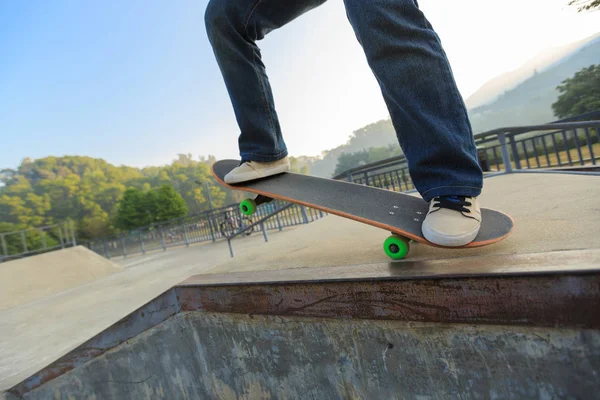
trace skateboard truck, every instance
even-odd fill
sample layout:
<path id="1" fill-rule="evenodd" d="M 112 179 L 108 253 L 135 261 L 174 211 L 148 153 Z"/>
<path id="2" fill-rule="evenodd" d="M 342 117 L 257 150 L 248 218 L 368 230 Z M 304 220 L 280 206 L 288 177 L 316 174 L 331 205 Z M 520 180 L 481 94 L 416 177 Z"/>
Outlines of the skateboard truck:
<path id="1" fill-rule="evenodd" d="M 258 205 L 264 204 L 273 201 L 273 199 L 269 197 L 265 196 L 259 194 L 255 199 L 246 199 L 240 203 L 240 209 L 243 214 L 249 216 L 255 213 Z"/>

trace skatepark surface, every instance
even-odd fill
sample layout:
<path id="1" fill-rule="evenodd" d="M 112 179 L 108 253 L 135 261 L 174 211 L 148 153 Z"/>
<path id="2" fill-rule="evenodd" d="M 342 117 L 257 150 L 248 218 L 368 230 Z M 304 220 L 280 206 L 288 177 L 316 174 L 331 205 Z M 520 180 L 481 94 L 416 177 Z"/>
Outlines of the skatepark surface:
<path id="1" fill-rule="evenodd" d="M 124 268 L 81 246 L 65 249 L 59 252 L 51 252 L 32 257 L 24 258 L 0 265 L 0 311 L 33 301 L 65 290 L 73 287 L 88 283 L 121 271 Z"/>
<path id="2" fill-rule="evenodd" d="M 114 381 L 120 373 L 134 383 L 153 376 L 144 385 L 149 397 L 160 397 L 160 392 L 223 398 L 277 398 L 277 378 L 289 385 L 284 392 L 292 398 L 304 391 L 301 381 L 321 379 L 323 392 L 313 398 L 366 398 L 370 395 L 396 399 L 393 391 L 411 384 L 415 389 L 407 397 L 422 395 L 437 398 L 456 395 L 457 386 L 474 395 L 500 393 L 499 397 L 568 397 L 556 390 L 575 390 L 584 398 L 589 390 L 600 387 L 598 365 L 600 342 L 596 324 L 565 309 L 565 326 L 552 326 L 548 308 L 552 301 L 541 288 L 549 285 L 523 273 L 547 270 L 588 274 L 584 277 L 566 276 L 553 284 L 563 288 L 564 301 L 586 295 L 591 308 L 599 297 L 595 279 L 600 268 L 600 176 L 532 173 L 487 177 L 479 204 L 511 214 L 515 221 L 514 233 L 503 241 L 483 248 L 448 250 L 413 243 L 407 260 L 391 262 L 381 247 L 387 231 L 331 215 L 309 224 L 270 233 L 267 244 L 259 234 L 232 240 L 236 256 L 231 258 L 225 241 L 190 246 L 123 259 L 105 260 L 80 247 L 1 264 L 0 269 L 22 270 L 23 280 L 41 276 L 41 257 L 55 257 L 65 269 L 52 272 L 53 280 L 47 279 L 20 294 L 0 292 L 0 393 L 11 388 L 27 398 L 42 398 L 58 393 L 60 399 L 74 393 L 97 395 L 101 382 Z M 183 304 L 180 296 L 199 290 L 209 281 L 232 287 L 239 280 L 282 283 L 303 270 L 302 282 L 347 270 L 360 275 L 356 280 L 370 294 L 369 275 L 388 270 L 400 271 L 394 279 L 423 279 L 424 270 L 443 279 L 439 268 L 457 272 L 466 283 L 471 275 L 494 276 L 500 286 L 503 271 L 512 271 L 529 289 L 513 293 L 525 305 L 524 292 L 540 307 L 524 323 L 502 316 L 480 315 L 481 320 L 467 318 L 479 312 L 482 304 L 456 305 L 453 316 L 463 307 L 471 307 L 465 316 L 427 319 L 396 314 L 395 321 L 381 321 L 377 314 L 360 314 L 362 319 L 350 321 L 326 318 L 316 314 L 261 316 L 242 309 L 199 309 L 196 300 Z M 151 323 L 126 340 L 107 343 L 105 338 L 124 337 L 114 326 L 128 315 L 130 324 L 136 311 L 160 300 L 172 312 Z M 104 351 L 80 358 L 82 345 L 91 339 L 103 341 Z M 79 362 L 69 357 L 69 367 L 54 368 L 52 374 L 40 372 L 48 365 L 79 350 Z M 416 367 L 392 382 L 383 375 L 389 370 L 412 364 Z M 104 398 L 115 398 L 132 393 L 108 384 Z M 403 341 L 413 349 L 386 363 L 388 353 L 398 352 Z M 526 364 L 539 373 L 538 381 L 517 371 Z M 486 286 L 489 302 L 508 300 L 502 292 L 495 293 Z M 283 372 L 268 366 L 277 359 L 287 361 L 289 369 Z M 360 378 L 357 369 L 367 368 L 378 360 L 383 361 Z M 241 289 L 248 300 L 254 297 L 249 285 Z M 172 373 L 166 381 L 152 382 L 158 375 Z M 236 381 L 234 374 L 249 373 L 247 380 Z M 232 364 L 218 357 L 219 352 L 237 361 Z M 436 381 L 435 396 L 426 388 Z M 203 379 L 194 387 L 195 372 Z M 229 297 L 219 297 L 221 304 L 229 304 Z M 307 365 L 323 365 L 311 372 Z M 336 349 L 321 348 L 324 341 Z M 11 271 L 12 282 L 21 279 Z M 78 380 L 84 388 L 73 388 Z M 487 384 L 472 383 L 483 378 Z M 289 341 L 299 342 L 295 350 Z M 324 291 L 317 282 L 312 287 Z"/>

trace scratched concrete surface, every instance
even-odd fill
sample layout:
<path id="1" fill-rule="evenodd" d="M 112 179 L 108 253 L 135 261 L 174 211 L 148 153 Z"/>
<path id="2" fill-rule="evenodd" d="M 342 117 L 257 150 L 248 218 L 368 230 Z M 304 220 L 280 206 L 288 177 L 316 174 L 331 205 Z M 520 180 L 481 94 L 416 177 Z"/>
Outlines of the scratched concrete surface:
<path id="1" fill-rule="evenodd" d="M 134 399 L 166 398 L 171 399 L 197 398 L 226 399 L 395 399 L 416 398 L 427 399 L 508 398 L 531 399 L 572 398 L 593 398 L 600 387 L 600 332 L 546 329 L 390 322 L 324 320 L 320 319 L 270 317 L 204 313 L 184 313 L 176 316 L 87 363 L 28 393 L 25 399 L 72 398 Z"/>
<path id="2" fill-rule="evenodd" d="M 17 307 L 0 312 L 0 393 L 66 353 L 177 283 L 194 274 L 247 270 L 292 268 L 374 263 L 390 261 L 382 252 L 381 244 L 387 233 L 375 228 L 329 215 L 323 220 L 286 231 L 269 233 L 269 243 L 265 244 L 259 234 L 235 241 L 236 258 L 230 259 L 226 243 L 210 243 L 114 261 L 125 267 L 123 272 Z M 420 245 L 414 246 L 410 256 L 414 259 L 445 258 L 492 253 L 499 254 L 528 253 L 555 250 L 599 248 L 600 211 L 598 200 L 600 193 L 599 177 L 567 175 L 547 175 L 529 174 L 497 177 L 486 179 L 481 206 L 499 209 L 511 214 L 516 220 L 515 233 L 503 242 L 479 249 L 461 250 L 444 250 Z"/>

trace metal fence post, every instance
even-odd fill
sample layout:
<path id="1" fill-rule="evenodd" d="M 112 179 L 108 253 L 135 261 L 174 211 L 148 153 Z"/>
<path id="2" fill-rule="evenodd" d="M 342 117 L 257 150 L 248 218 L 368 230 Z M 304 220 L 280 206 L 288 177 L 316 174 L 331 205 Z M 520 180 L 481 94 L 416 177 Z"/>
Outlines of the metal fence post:
<path id="1" fill-rule="evenodd" d="M 71 233 L 72 243 L 74 248 L 77 245 L 74 231 L 73 222 L 72 220 L 69 220 L 70 227 Z"/>
<path id="2" fill-rule="evenodd" d="M 520 158 L 519 156 L 515 138 L 514 139 L 514 135 L 509 137 L 511 149 L 517 170 L 521 170 Z"/>
<path id="3" fill-rule="evenodd" d="M 301 211 L 304 221 L 305 224 L 307 224 L 309 223 L 308 216 L 306 210 L 307 209 L 303 206 L 301 206 Z"/>
<path id="4" fill-rule="evenodd" d="M 182 221 L 182 225 L 184 233 L 184 239 L 187 247 L 189 247 L 190 243 L 189 240 L 186 226 L 185 221 Z"/>
<path id="5" fill-rule="evenodd" d="M 46 240 L 45 233 L 43 228 L 40 228 L 40 233 L 42 244 L 42 249 L 44 249 L 45 250 L 47 246 Z"/>
<path id="6" fill-rule="evenodd" d="M 164 239 L 164 238 L 161 227 L 159 225 L 157 228 L 157 232 L 158 231 L 161 243 L 161 245 L 164 251 L 166 251 L 166 245 Z"/>
<path id="7" fill-rule="evenodd" d="M 588 145 L 588 149 L 590 153 L 590 158 L 593 165 L 596 165 L 596 160 L 595 155 L 593 149 L 593 145 L 591 137 L 589 130 L 590 129 L 586 127 L 585 130 L 586 141 Z"/>
<path id="8" fill-rule="evenodd" d="M 216 239 L 213 227 L 213 215 L 211 215 L 208 219 L 210 231 L 211 237 L 213 242 L 216 242 Z"/>
<path id="9" fill-rule="evenodd" d="M 352 173 L 348 172 L 350 173 L 347 173 L 347 178 L 348 182 L 353 183 L 353 178 Z"/>
<path id="10" fill-rule="evenodd" d="M 282 226 L 281 221 L 279 215 L 279 213 L 277 213 L 276 216 L 277 223 L 279 231 L 282 231 Z"/>
<path id="11" fill-rule="evenodd" d="M 498 134 L 498 139 L 500 143 L 500 146 L 502 158 L 504 165 L 506 174 L 507 173 L 511 173 L 513 169 L 511 163 L 507 145 L 506 140 L 506 134 L 503 132 Z"/>
<path id="12" fill-rule="evenodd" d="M 228 244 L 231 257 L 234 257 L 234 255 L 231 243 L 231 239 L 227 238 L 227 240 Z"/>
<path id="13" fill-rule="evenodd" d="M 28 251 L 26 240 L 25 231 L 21 231 L 21 235 L 23 247 L 24 249 L 24 253 L 27 253 Z"/>
<path id="14" fill-rule="evenodd" d="M 261 222 L 260 227 L 261 225 L 261 230 L 262 230 L 265 241 L 266 242 L 268 242 L 268 239 L 266 231 L 264 226 L 264 222 Z"/>
<path id="15" fill-rule="evenodd" d="M 59 241 L 60 239 L 61 248 L 65 249 L 63 248 L 65 247 L 64 245 L 64 241 L 61 227 L 59 226 L 58 225 Z"/>
<path id="16" fill-rule="evenodd" d="M 110 259 L 110 257 L 107 246 L 106 240 L 103 239 L 103 246 L 104 254 L 105 258 Z"/>
<path id="17" fill-rule="evenodd" d="M 127 255 L 126 251 L 125 240 L 124 236 L 121 236 L 121 238 L 122 251 L 123 256 L 125 259 Z"/>
<path id="18" fill-rule="evenodd" d="M 576 146 L 580 161 L 580 165 L 584 165 L 585 164 L 583 155 L 581 149 L 581 145 L 579 139 L 578 131 L 575 127 L 575 129 L 573 129 L 573 135 L 574 145 Z"/>
<path id="19" fill-rule="evenodd" d="M 140 240 L 140 245 L 142 253 L 143 254 L 145 254 L 144 239 L 142 233 L 143 232 L 139 232 Z"/>
<path id="20" fill-rule="evenodd" d="M 5 240 L 5 236 L 4 234 L 0 234 L 0 240 L 2 247 L 3 251 L 3 255 L 7 257 L 8 257 L 9 253 L 8 252 L 7 245 Z"/>

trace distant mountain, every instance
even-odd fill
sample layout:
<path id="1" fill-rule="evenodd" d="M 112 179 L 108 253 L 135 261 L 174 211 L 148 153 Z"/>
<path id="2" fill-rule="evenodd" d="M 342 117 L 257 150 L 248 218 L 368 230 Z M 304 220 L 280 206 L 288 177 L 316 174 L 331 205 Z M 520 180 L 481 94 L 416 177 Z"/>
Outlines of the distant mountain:
<path id="1" fill-rule="evenodd" d="M 485 83 L 482 87 L 465 100 L 468 109 L 476 108 L 489 103 L 499 98 L 505 91 L 510 90 L 531 77 L 535 70 L 538 73 L 543 72 L 568 58 L 585 46 L 591 44 L 595 41 L 600 40 L 600 33 L 590 37 L 565 45 L 544 50 L 518 68 L 498 76 Z"/>
<path id="2" fill-rule="evenodd" d="M 309 159 L 305 158 L 303 161 L 307 163 L 311 175 L 323 177 L 331 177 L 334 173 L 338 161 L 338 157 L 343 153 L 353 153 L 376 147 L 383 147 L 392 144 L 399 146 L 397 141 L 396 134 L 390 119 L 385 119 L 368 125 L 353 132 L 346 143 L 335 148 L 323 151 L 321 157 L 317 157 Z"/>
<path id="3" fill-rule="evenodd" d="M 555 60 L 541 69 L 531 71 L 530 77 L 512 88 L 508 88 L 493 101 L 467 110 L 475 133 L 506 126 L 528 124 L 544 123 L 556 119 L 550 106 L 557 100 L 559 93 L 556 88 L 562 81 L 573 76 L 580 69 L 595 64 L 600 64 L 600 33 L 582 42 L 577 42 L 579 46 L 565 46 L 573 50 L 561 59 Z"/>

